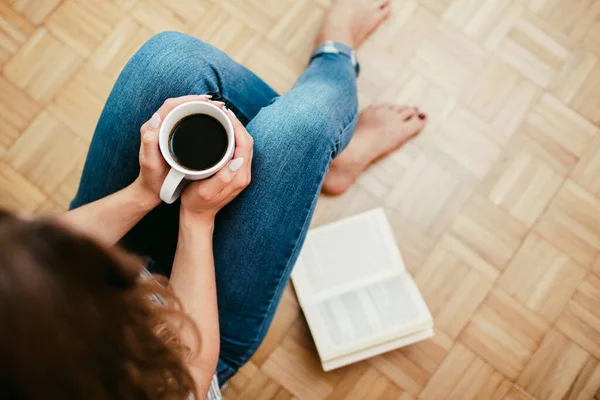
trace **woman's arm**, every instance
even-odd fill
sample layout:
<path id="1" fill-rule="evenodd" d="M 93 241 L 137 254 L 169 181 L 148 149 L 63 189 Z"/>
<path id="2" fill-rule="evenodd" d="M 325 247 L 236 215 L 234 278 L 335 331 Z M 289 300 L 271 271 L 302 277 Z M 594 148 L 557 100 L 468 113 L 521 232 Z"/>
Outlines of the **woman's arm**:
<path id="1" fill-rule="evenodd" d="M 200 372 L 195 379 L 198 393 L 203 395 L 207 393 L 212 377 L 216 370 L 220 348 L 219 327 L 212 241 L 214 225 L 214 220 L 191 214 L 181 209 L 178 243 L 169 284 L 172 289 L 182 304 L 187 314 L 192 318 L 200 333 L 201 339 L 199 343 L 194 343 L 194 337 L 190 336 L 190 332 L 182 332 L 182 341 L 195 351 L 189 364 Z"/>
<path id="2" fill-rule="evenodd" d="M 95 238 L 103 243 L 111 245 L 117 242 L 151 210 L 159 204 L 160 199 L 143 187 L 138 179 L 129 186 L 104 198 L 65 213 L 56 217 L 57 222 L 74 230 Z"/>
<path id="3" fill-rule="evenodd" d="M 232 112 L 227 111 L 235 129 L 236 148 L 233 160 L 212 178 L 190 184 L 182 194 L 178 243 L 169 284 L 182 304 L 184 309 L 196 324 L 200 334 L 200 343 L 195 343 L 188 332 L 182 332 L 181 340 L 194 351 L 189 363 L 196 383 L 198 395 L 204 398 L 208 390 L 217 365 L 220 347 L 218 314 L 212 241 L 215 217 L 218 211 L 236 197 L 250 182 L 253 140 Z"/>
<path id="4" fill-rule="evenodd" d="M 159 193 L 163 182 L 169 170 L 169 166 L 161 155 L 159 145 L 159 132 L 161 124 L 168 113 L 176 107 L 184 103 L 192 101 L 208 101 L 211 96 L 207 95 L 189 95 L 172 99 L 168 99 L 146 123 L 140 128 L 141 142 L 139 157 L 140 167 L 140 173 L 137 179 L 129 186 L 102 199 L 70 211 L 58 217 L 58 222 L 72 229 L 86 234 L 110 245 L 116 243 L 152 209 L 160 203 Z"/>

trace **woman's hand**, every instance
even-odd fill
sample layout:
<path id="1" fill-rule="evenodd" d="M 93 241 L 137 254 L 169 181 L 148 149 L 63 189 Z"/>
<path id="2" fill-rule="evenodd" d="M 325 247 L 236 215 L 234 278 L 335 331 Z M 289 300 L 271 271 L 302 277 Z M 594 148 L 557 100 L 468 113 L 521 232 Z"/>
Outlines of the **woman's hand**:
<path id="1" fill-rule="evenodd" d="M 219 210 L 234 199 L 238 194 L 248 186 L 251 180 L 251 164 L 253 153 L 253 139 L 235 115 L 229 109 L 224 109 L 229 116 L 235 132 L 236 147 L 233 158 L 229 163 L 212 177 L 208 179 L 191 183 L 184 191 L 181 198 L 182 215 L 189 215 L 201 218 L 211 223 Z"/>
<path id="2" fill-rule="evenodd" d="M 192 101 L 209 101 L 211 96 L 207 95 L 188 95 L 182 97 L 167 99 L 159 109 L 153 115 L 151 119 L 142 125 L 140 130 L 141 138 L 141 143 L 139 155 L 140 173 L 133 185 L 138 188 L 145 198 L 151 199 L 157 206 L 160 202 L 159 194 L 161 187 L 169 171 L 169 166 L 162 156 L 159 146 L 159 133 L 162 122 L 168 113 L 181 104 Z"/>

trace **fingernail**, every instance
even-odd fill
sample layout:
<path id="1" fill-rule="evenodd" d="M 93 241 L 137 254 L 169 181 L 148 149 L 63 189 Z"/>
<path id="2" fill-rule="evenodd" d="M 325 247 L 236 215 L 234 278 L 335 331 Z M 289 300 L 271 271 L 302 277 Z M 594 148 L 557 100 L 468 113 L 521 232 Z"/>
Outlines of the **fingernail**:
<path id="1" fill-rule="evenodd" d="M 235 114 L 234 114 L 232 110 L 228 109 L 226 109 L 226 112 L 231 116 L 234 118 L 237 118 Z"/>
<path id="2" fill-rule="evenodd" d="M 422 113 L 419 113 L 418 117 L 422 120 L 424 120 L 426 118 L 426 114 Z"/>
<path id="3" fill-rule="evenodd" d="M 212 95 L 204 94 L 202 95 L 200 95 L 198 96 L 206 99 L 211 99 L 212 97 Z"/>
<path id="4" fill-rule="evenodd" d="M 159 114 L 155 112 L 149 122 L 149 124 L 150 128 L 155 129 L 156 129 L 160 126 L 161 120 L 161 118 Z"/>
<path id="5" fill-rule="evenodd" d="M 214 104 L 216 104 L 224 106 L 225 104 L 224 102 L 220 101 L 213 101 Z"/>
<path id="6" fill-rule="evenodd" d="M 229 168 L 232 172 L 236 172 L 240 169 L 243 164 L 244 160 L 242 157 L 238 157 L 230 162 L 229 167 Z"/>

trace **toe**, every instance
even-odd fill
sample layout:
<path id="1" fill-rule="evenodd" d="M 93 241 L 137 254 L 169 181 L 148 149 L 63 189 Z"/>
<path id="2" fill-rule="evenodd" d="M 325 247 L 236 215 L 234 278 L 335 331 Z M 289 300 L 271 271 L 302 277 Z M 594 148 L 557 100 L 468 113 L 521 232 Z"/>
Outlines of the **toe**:
<path id="1" fill-rule="evenodd" d="M 389 15 L 391 7 L 390 0 L 376 0 L 373 4 L 376 10 L 374 14 L 377 18 L 379 20 L 385 19 L 386 16 Z"/>
<path id="2" fill-rule="evenodd" d="M 387 17 L 390 13 L 391 10 L 390 3 L 382 5 L 379 9 L 383 19 L 384 18 Z"/>
<path id="3" fill-rule="evenodd" d="M 406 121 L 418 115 L 418 109 L 414 107 L 407 107 L 398 114 L 400 114 L 400 118 L 404 121 Z"/>
<path id="4" fill-rule="evenodd" d="M 405 125 L 409 132 L 410 136 L 412 136 L 416 135 L 422 131 L 426 124 L 426 119 L 422 119 L 417 115 L 415 115 L 406 121 L 405 120 Z"/>

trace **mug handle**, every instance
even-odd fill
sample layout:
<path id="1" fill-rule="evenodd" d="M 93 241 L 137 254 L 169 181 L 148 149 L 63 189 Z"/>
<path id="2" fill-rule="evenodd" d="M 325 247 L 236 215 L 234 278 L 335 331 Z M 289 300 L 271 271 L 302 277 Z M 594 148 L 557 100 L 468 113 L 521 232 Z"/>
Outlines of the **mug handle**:
<path id="1" fill-rule="evenodd" d="M 186 176 L 182 173 L 172 168 L 171 168 L 167 176 L 164 181 L 160 191 L 160 196 L 161 200 L 168 204 L 172 204 L 176 200 L 177 200 L 189 182 L 183 178 Z"/>

